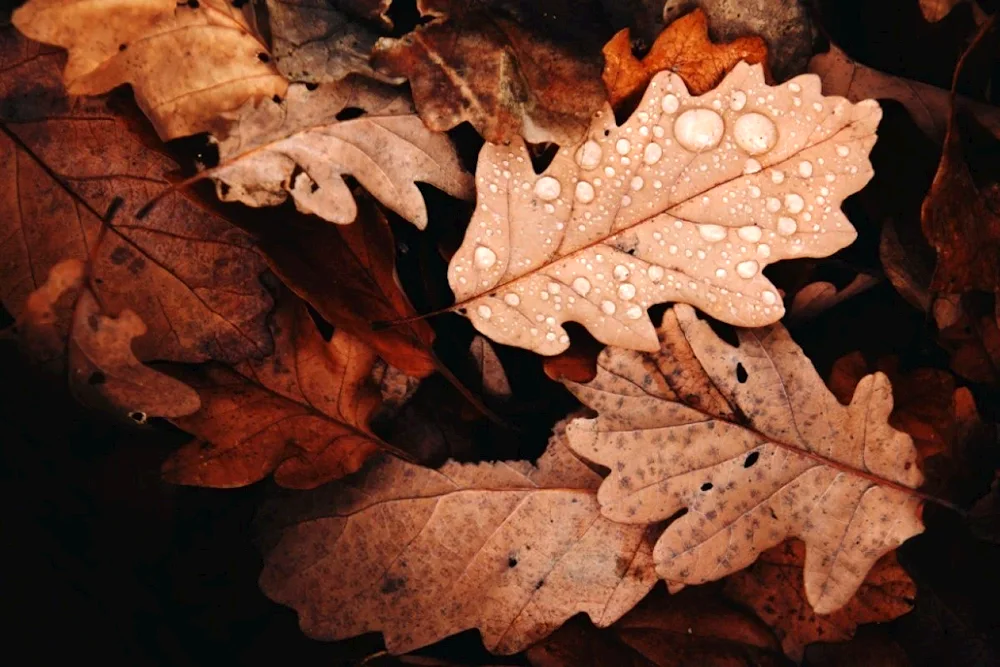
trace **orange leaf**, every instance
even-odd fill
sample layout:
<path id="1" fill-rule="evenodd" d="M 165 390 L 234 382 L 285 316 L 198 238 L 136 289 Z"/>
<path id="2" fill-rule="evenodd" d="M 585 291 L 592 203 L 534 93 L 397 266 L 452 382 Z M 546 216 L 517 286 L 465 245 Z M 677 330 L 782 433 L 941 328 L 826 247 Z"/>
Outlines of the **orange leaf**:
<path id="1" fill-rule="evenodd" d="M 751 64 L 764 63 L 766 68 L 767 46 L 761 37 L 743 37 L 724 44 L 714 44 L 708 37 L 708 17 L 702 9 L 697 9 L 670 24 L 655 41 L 648 54 L 640 61 L 632 53 L 628 28 L 619 31 L 604 47 L 605 65 L 603 77 L 611 105 L 617 109 L 624 102 L 637 99 L 646 88 L 653 75 L 662 70 L 670 70 L 682 78 L 691 94 L 700 95 L 714 88 L 739 61 L 744 60 Z"/>
<path id="2" fill-rule="evenodd" d="M 245 362 L 231 369 L 215 365 L 195 372 L 178 372 L 178 376 L 198 391 L 203 409 L 190 416 L 173 420 L 177 426 L 195 435 L 197 439 L 176 452 L 164 465 L 164 478 L 175 483 L 213 487 L 236 487 L 254 483 L 273 471 L 277 484 L 292 488 L 311 488 L 357 470 L 383 443 L 368 429 L 368 418 L 380 401 L 377 389 L 369 381 L 376 354 L 346 331 L 337 331 L 329 344 L 324 342 L 304 305 L 294 299 L 286 299 L 272 317 L 271 327 L 275 341 L 275 355 L 262 360 Z"/>
<path id="3" fill-rule="evenodd" d="M 753 566 L 728 577 L 724 591 L 732 598 L 753 608 L 763 621 L 773 628 L 780 638 L 786 654 L 796 660 L 801 660 L 805 646 L 816 641 L 841 641 L 852 637 L 858 625 L 891 620 L 912 610 L 912 599 L 916 594 L 916 586 L 898 563 L 894 554 L 888 554 L 875 564 L 856 593 L 844 607 L 832 613 L 820 615 L 814 612 L 806 602 L 802 582 L 802 572 L 805 560 L 805 547 L 795 539 L 764 552 Z"/>

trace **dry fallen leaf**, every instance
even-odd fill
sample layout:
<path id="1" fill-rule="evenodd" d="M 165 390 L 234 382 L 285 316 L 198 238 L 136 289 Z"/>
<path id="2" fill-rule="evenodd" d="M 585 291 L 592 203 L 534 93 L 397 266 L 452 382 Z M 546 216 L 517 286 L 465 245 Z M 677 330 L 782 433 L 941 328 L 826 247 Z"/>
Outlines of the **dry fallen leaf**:
<path id="1" fill-rule="evenodd" d="M 524 347 L 551 356 L 568 348 L 569 338 L 561 323 L 577 321 L 605 344 L 651 351 L 659 348 L 646 308 L 669 300 L 690 303 L 716 318 L 742 326 L 761 326 L 779 320 L 785 311 L 776 289 L 760 270 L 783 258 L 826 256 L 852 243 L 857 233 L 839 209 L 840 202 L 863 186 L 873 174 L 867 158 L 881 113 L 872 100 L 855 105 L 820 94 L 818 77 L 805 75 L 776 88 L 765 85 L 761 67 L 740 64 L 709 95 L 690 97 L 677 74 L 657 74 L 633 116 L 619 128 L 609 107 L 596 116 L 584 144 L 561 148 L 543 174 L 535 174 L 523 142 L 514 140 L 509 147 L 486 145 L 480 153 L 477 175 L 478 202 L 463 243 L 449 265 L 449 280 L 459 308 L 481 333 L 500 343 Z"/>
<path id="2" fill-rule="evenodd" d="M 713 89 L 735 65 L 742 60 L 752 64 L 767 62 L 767 45 L 760 37 L 744 37 L 722 44 L 714 44 L 708 37 L 708 19 L 703 10 L 698 9 L 671 23 L 658 37 L 645 57 L 641 61 L 632 54 L 630 34 L 627 28 L 618 32 L 603 48 L 605 60 L 603 79 L 609 95 L 609 103 L 616 108 L 624 101 L 639 98 L 656 72 L 669 70 L 681 76 L 690 94 L 701 95 Z"/>
<path id="3" fill-rule="evenodd" d="M 825 90 L 830 94 L 840 95 L 854 102 L 870 98 L 891 99 L 902 104 L 910 114 L 914 121 L 926 135 L 939 142 L 944 140 L 950 114 L 949 92 L 941 88 L 881 72 L 854 61 L 836 45 L 831 45 L 830 51 L 813 57 L 809 65 L 809 71 L 820 76 Z M 978 120 L 995 135 L 1000 136 L 1000 108 L 960 97 L 964 109 L 975 115 Z"/>
<path id="4" fill-rule="evenodd" d="M 100 95 L 126 83 L 131 85 L 138 103 L 163 140 L 204 132 L 223 132 L 225 127 L 218 118 L 221 113 L 236 109 L 249 100 L 283 95 L 288 84 L 270 61 L 269 51 L 241 10 L 229 0 L 203 0 L 181 4 L 173 0 L 31 0 L 13 13 L 14 26 L 30 38 L 67 49 L 69 56 L 63 77 L 70 95 Z"/>
<path id="5" fill-rule="evenodd" d="M 947 16 L 957 5 L 967 1 L 973 6 L 974 11 L 979 10 L 978 5 L 974 0 L 919 0 L 919 7 L 925 19 L 929 22 L 936 22 L 941 20 Z"/>
<path id="6" fill-rule="evenodd" d="M 606 101 L 600 77 L 600 60 L 573 52 L 503 17 L 495 16 L 472 3 L 449 0 L 417 0 L 418 12 L 432 20 L 399 39 L 381 39 L 376 45 L 372 60 L 385 73 L 408 78 L 420 116 L 431 130 L 446 131 L 468 120 L 487 141 L 505 143 L 521 136 L 534 143 L 550 141 L 561 144 L 575 143 L 585 132 L 592 113 Z"/>
<path id="7" fill-rule="evenodd" d="M 478 628 L 489 651 L 505 654 L 516 653 L 551 632 L 573 615 L 585 611 L 600 628 L 610 625 L 645 596 L 655 582 L 646 527 L 616 524 L 601 517 L 594 493 L 601 478 L 569 452 L 559 427 L 536 468 L 526 462 L 482 464 L 448 463 L 436 472 L 386 456 L 374 457 L 360 474 L 293 499 L 303 510 L 290 520 L 288 506 L 271 522 L 283 524 L 276 546 L 267 554 L 259 585 L 269 598 L 297 609 L 302 630 L 312 638 L 332 640 L 380 630 L 390 653 L 405 653 L 469 628 Z"/>
<path id="8" fill-rule="evenodd" d="M 369 381 L 376 354 L 361 342 L 344 331 L 337 331 L 329 343 L 324 342 L 303 303 L 287 298 L 273 314 L 271 326 L 275 341 L 274 356 L 258 361 L 248 361 L 231 368 L 217 366 L 173 373 L 197 391 L 203 407 L 195 414 L 172 421 L 197 438 L 173 454 L 163 467 L 164 478 L 173 483 L 224 488 L 243 486 L 257 481 L 273 471 L 276 483 L 289 488 L 312 488 L 357 470 L 370 455 L 385 445 L 368 429 L 368 418 L 379 402 L 379 390 Z"/>
<path id="9" fill-rule="evenodd" d="M 687 305 L 678 305 L 666 314 L 661 329 L 664 349 L 649 355 L 611 347 L 601 355 L 597 379 L 586 385 L 567 383 L 571 391 L 600 417 L 574 420 L 566 429 L 570 445 L 580 456 L 611 469 L 598 494 L 604 517 L 633 524 L 665 520 L 686 507 L 687 513 L 666 527 L 654 551 L 658 574 L 667 580 L 691 585 L 716 580 L 750 565 L 765 550 L 795 535 L 806 542 L 805 592 L 816 613 L 831 613 L 847 603 L 877 559 L 922 530 L 919 499 L 910 491 L 923 481 L 911 438 L 886 424 L 892 408 L 891 386 L 880 372 L 862 379 L 849 406 L 842 406 L 827 389 L 803 353 L 781 326 L 738 330 L 740 347 L 730 347 Z"/>
<path id="10" fill-rule="evenodd" d="M 816 642 L 836 642 L 851 638 L 859 625 L 891 620 L 911 611 L 917 586 L 897 562 L 894 554 L 886 555 L 871 568 L 857 592 L 842 608 L 830 614 L 819 615 L 806 604 L 802 587 L 802 575 L 805 558 L 805 548 L 797 539 L 768 550 L 750 567 L 729 577 L 725 584 L 725 594 L 753 609 L 762 620 L 777 633 L 786 654 L 797 662 L 801 662 L 806 645 Z"/>
<path id="11" fill-rule="evenodd" d="M 369 196 L 358 189 L 355 193 L 359 212 L 357 221 L 350 225 L 332 225 L 315 219 L 287 218 L 281 226 L 268 219 L 253 228 L 257 242 L 271 269 L 287 286 L 314 307 L 325 320 L 363 340 L 384 359 L 408 375 L 423 378 L 435 371 L 436 363 L 433 351 L 434 332 L 427 322 L 419 319 L 373 332 L 371 322 L 411 317 L 417 314 L 398 284 L 395 269 L 395 246 L 387 220 Z"/>
<path id="12" fill-rule="evenodd" d="M 235 115 L 233 133 L 219 145 L 220 166 L 205 172 L 217 180 L 220 199 L 256 206 L 278 205 L 291 195 L 298 209 L 340 224 L 352 223 L 358 211 L 344 176 L 352 176 L 384 204 L 423 229 L 427 223 L 426 207 L 415 182 L 427 182 L 457 197 L 471 198 L 472 179 L 463 169 L 447 136 L 429 131 L 414 113 L 408 100 L 396 89 L 354 77 L 340 82 L 313 87 L 303 84 L 290 85 L 286 99 L 251 102 Z M 338 120 L 338 114 L 352 109 L 363 113 L 347 120 Z"/>
<path id="13" fill-rule="evenodd" d="M 735 608 L 700 588 L 693 588 L 668 597 L 662 589 L 655 590 L 636 607 L 608 629 L 598 630 L 581 618 L 571 620 L 547 639 L 528 649 L 526 656 L 533 667 L 705 667 L 782 667 L 787 664 L 781 654 L 780 644 L 767 626 L 747 611 Z"/>
<path id="14" fill-rule="evenodd" d="M 480 384 L 477 388 L 480 394 L 496 400 L 510 399 L 512 393 L 508 378 L 502 364 L 493 347 L 488 340 L 481 336 L 475 336 L 470 346 L 470 354 L 477 370 Z"/>
<path id="15" fill-rule="evenodd" d="M 7 25 L 0 41 L 5 68 L 0 75 L 0 118 L 12 135 L 0 134 L 0 181 L 6 185 L 0 197 L 0 296 L 9 312 L 18 318 L 30 293 L 45 281 L 53 267 L 65 259 L 90 260 L 91 288 L 111 315 L 128 309 L 137 314 L 149 330 L 132 344 L 137 358 L 192 362 L 215 359 L 230 363 L 270 354 L 271 342 L 265 320 L 273 302 L 258 277 L 267 269 L 248 235 L 184 195 L 173 192 L 144 220 L 135 220 L 134 212 L 169 183 L 168 176 L 178 165 L 159 151 L 147 147 L 112 100 L 68 99 L 59 80 L 62 56 L 53 49 L 27 41 Z M 110 208 L 114 213 L 100 244 L 95 247 L 102 222 Z"/>
<path id="16" fill-rule="evenodd" d="M 833 283 L 822 281 L 810 283 L 796 292 L 788 308 L 786 322 L 799 322 L 813 318 L 835 306 L 879 284 L 879 278 L 860 272 L 852 281 L 838 291 Z"/>

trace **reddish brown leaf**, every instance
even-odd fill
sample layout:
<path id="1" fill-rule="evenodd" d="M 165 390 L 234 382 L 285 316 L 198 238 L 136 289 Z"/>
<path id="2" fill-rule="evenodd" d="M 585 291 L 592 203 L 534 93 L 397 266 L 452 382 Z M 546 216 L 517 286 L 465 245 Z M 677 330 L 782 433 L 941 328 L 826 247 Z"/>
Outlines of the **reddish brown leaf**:
<path id="1" fill-rule="evenodd" d="M 397 283 L 393 238 L 386 218 L 371 199 L 359 190 L 355 192 L 359 206 L 357 219 L 352 225 L 335 225 L 299 216 L 279 226 L 267 221 L 255 229 L 259 244 L 272 270 L 294 291 L 313 306 L 327 321 L 363 340 L 389 363 L 409 376 L 426 377 L 436 369 L 432 346 L 435 332 L 425 320 L 418 320 L 376 331 L 372 331 L 371 322 L 388 321 L 415 316 L 416 312 Z"/>
<path id="2" fill-rule="evenodd" d="M 605 346 L 585 332 L 579 332 L 571 341 L 569 348 L 564 352 L 552 357 L 544 357 L 543 362 L 543 369 L 547 376 L 554 380 L 567 380 L 581 383 L 590 381 L 597 375 L 597 358 Z"/>
<path id="3" fill-rule="evenodd" d="M 527 651 L 527 656 L 533 667 L 603 667 L 611 665 L 637 667 L 741 667 L 752 664 L 758 667 L 785 665 L 779 643 L 769 628 L 751 614 L 737 609 L 716 598 L 705 589 L 689 589 L 670 597 L 662 588 L 655 591 L 610 628 L 599 630 L 582 618 L 573 619 L 550 637 Z"/>
<path id="4" fill-rule="evenodd" d="M 751 607 L 778 634 L 786 654 L 800 661 L 806 645 L 818 641 L 839 641 L 852 637 L 858 625 L 891 620 L 910 611 L 917 586 L 899 565 L 894 554 L 888 554 L 875 564 L 853 598 L 842 608 L 832 613 L 820 615 L 815 613 L 806 601 L 802 583 L 802 573 L 805 560 L 805 548 L 797 539 L 775 547 L 762 554 L 753 566 L 728 577 L 724 591 L 732 598 Z"/>
<path id="5" fill-rule="evenodd" d="M 337 331 L 329 344 L 324 342 L 304 305 L 294 299 L 286 299 L 272 316 L 271 327 L 275 342 L 275 354 L 263 360 L 243 362 L 232 369 L 216 366 L 175 374 L 196 389 L 202 401 L 201 411 L 173 422 L 197 438 L 174 454 L 163 466 L 164 478 L 175 483 L 214 487 L 238 487 L 256 482 L 273 471 L 276 483 L 291 488 L 311 488 L 354 471 L 383 444 L 368 428 L 368 418 L 379 402 L 379 393 L 370 380 L 376 353 L 345 331 Z"/>
<path id="6" fill-rule="evenodd" d="M 51 269 L 63 259 L 93 260 L 91 267 L 92 288 L 110 316 L 129 308 L 148 326 L 148 332 L 134 342 L 137 358 L 197 362 L 215 359 L 231 362 L 267 355 L 272 347 L 265 322 L 272 301 L 258 278 L 266 268 L 246 234 L 182 195 L 172 194 L 144 220 L 135 220 L 133 213 L 168 183 L 167 174 L 176 169 L 175 162 L 143 145 L 130 130 L 126 117 L 105 100 L 70 100 L 60 84 L 61 54 L 21 38 L 9 27 L 0 34 L 0 57 L 6 65 L 0 77 L 0 118 L 13 135 L 0 135 L 0 240 L 0 299 L 16 317 L 22 312 L 28 295 L 45 281 Z M 123 199 L 100 246 L 95 247 L 102 217 L 117 198 Z"/>
<path id="7" fill-rule="evenodd" d="M 375 45 L 374 62 L 388 74 L 408 77 L 420 116 L 431 130 L 443 131 L 469 121 L 488 142 L 505 143 L 519 135 L 532 142 L 572 143 L 584 134 L 592 115 L 606 100 L 600 77 L 600 64 L 596 59 L 576 54 L 539 35 L 527 31 L 517 23 L 458 2 L 443 0 L 418 0 L 421 15 L 434 17 L 432 21 L 399 39 L 382 39 Z"/>
<path id="8" fill-rule="evenodd" d="M 646 88 L 653 75 L 662 70 L 669 70 L 682 77 L 691 95 L 701 95 L 713 89 L 735 65 L 742 60 L 752 64 L 767 63 L 767 44 L 759 37 L 743 37 L 724 44 L 713 44 L 708 35 L 708 18 L 703 10 L 697 9 L 670 24 L 658 37 L 647 55 L 641 61 L 632 54 L 630 34 L 627 28 L 617 33 L 603 48 L 605 63 L 603 77 L 611 105 L 616 108 L 624 102 L 637 100 Z"/>

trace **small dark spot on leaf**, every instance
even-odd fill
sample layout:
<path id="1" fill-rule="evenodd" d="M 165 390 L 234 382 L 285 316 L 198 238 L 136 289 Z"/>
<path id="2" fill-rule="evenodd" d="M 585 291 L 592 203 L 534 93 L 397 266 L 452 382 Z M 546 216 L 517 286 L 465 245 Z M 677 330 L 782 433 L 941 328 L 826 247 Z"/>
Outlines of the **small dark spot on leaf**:
<path id="1" fill-rule="evenodd" d="M 147 420 L 147 414 L 141 411 L 134 411 L 129 413 L 129 418 L 138 424 L 145 424 Z"/>
<path id="2" fill-rule="evenodd" d="M 127 262 L 131 256 L 131 253 L 127 247 L 123 246 L 118 246 L 111 252 L 110 258 L 113 264 L 120 266 Z"/>
<path id="3" fill-rule="evenodd" d="M 92 331 L 96 332 L 100 327 L 100 321 L 98 315 L 94 314 L 89 315 L 87 320 L 88 324 Z"/>
<path id="4" fill-rule="evenodd" d="M 118 46 L 118 50 L 121 52 L 126 50 L 127 48 L 127 44 L 123 43 Z"/>
<path id="5" fill-rule="evenodd" d="M 310 191 L 311 193 L 315 193 L 319 188 L 320 187 L 317 183 L 313 182 L 310 185 Z"/>
<path id="6" fill-rule="evenodd" d="M 258 60 L 263 63 L 267 63 L 270 61 L 270 57 L 267 53 L 261 52 L 257 54 Z"/>
<path id="7" fill-rule="evenodd" d="M 223 182 L 219 182 L 219 191 L 222 197 L 227 196 L 230 191 L 230 187 L 227 183 Z"/>
<path id="8" fill-rule="evenodd" d="M 700 487 L 702 491 L 709 491 L 713 488 L 713 484 L 710 482 L 706 482 Z"/>
<path id="9" fill-rule="evenodd" d="M 508 560 L 508 567 L 511 568 L 516 567 L 518 563 L 517 559 L 511 556 Z"/>
<path id="10" fill-rule="evenodd" d="M 539 590 L 544 584 L 544 579 L 542 579 L 537 582 L 535 586 L 535 590 Z"/>
<path id="11" fill-rule="evenodd" d="M 759 458 L 759 452 L 754 451 L 750 453 L 747 457 L 744 462 L 744 468 L 750 468 L 756 463 Z"/>
<path id="12" fill-rule="evenodd" d="M 283 101 L 280 95 L 275 94 L 272 98 L 272 100 L 275 104 L 279 104 Z"/>
<path id="13" fill-rule="evenodd" d="M 188 4 L 189 8 L 194 9 L 195 9 L 199 8 L 200 4 L 198 0 L 189 0 Z"/>
<path id="14" fill-rule="evenodd" d="M 345 121 L 357 118 L 364 115 L 364 110 L 357 107 L 346 107 L 335 115 L 336 119 L 340 121 Z"/>
<path id="15" fill-rule="evenodd" d="M 381 588 L 381 592 L 385 594 L 390 594 L 395 592 L 406 585 L 406 581 L 404 578 L 388 578 Z"/>
<path id="16" fill-rule="evenodd" d="M 305 84 L 307 90 L 310 91 L 314 91 L 318 88 L 318 84 L 310 82 L 309 82 Z"/>

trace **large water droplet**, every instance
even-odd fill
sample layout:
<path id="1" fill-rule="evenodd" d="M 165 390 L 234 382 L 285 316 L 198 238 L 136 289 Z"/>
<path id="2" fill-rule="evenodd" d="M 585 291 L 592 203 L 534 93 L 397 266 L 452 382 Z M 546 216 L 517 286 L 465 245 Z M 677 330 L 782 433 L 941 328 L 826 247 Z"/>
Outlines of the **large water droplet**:
<path id="1" fill-rule="evenodd" d="M 583 296 L 585 296 L 591 291 L 591 285 L 588 279 L 582 277 L 578 277 L 573 280 L 571 285 L 574 291 Z"/>
<path id="2" fill-rule="evenodd" d="M 513 293 L 508 293 L 504 298 L 505 303 L 510 306 L 515 307 L 520 304 L 520 298 L 517 294 Z"/>
<path id="3" fill-rule="evenodd" d="M 602 158 L 602 150 L 600 145 L 596 142 L 592 140 L 588 140 L 579 148 L 576 154 L 576 160 L 579 165 L 585 169 L 592 169 L 598 165 Z"/>
<path id="4" fill-rule="evenodd" d="M 497 257 L 494 251 L 487 247 L 483 246 L 478 246 L 474 252 L 474 259 L 476 267 L 483 269 L 488 269 L 495 264 Z"/>
<path id="5" fill-rule="evenodd" d="M 644 150 L 644 162 L 647 164 L 655 164 L 662 158 L 662 150 L 658 143 L 649 143 Z"/>
<path id="6" fill-rule="evenodd" d="M 644 185 L 644 180 L 639 176 L 634 176 L 630 183 L 632 190 L 637 191 L 641 190 Z"/>
<path id="7" fill-rule="evenodd" d="M 801 196 L 795 193 L 786 194 L 784 203 L 786 208 L 793 214 L 799 213 L 804 207 L 805 202 Z"/>
<path id="8" fill-rule="evenodd" d="M 768 117 L 756 112 L 752 112 L 743 115 L 734 124 L 733 133 L 736 143 L 744 150 L 752 155 L 762 154 L 774 148 L 777 138 L 777 129 L 775 123 Z"/>
<path id="9" fill-rule="evenodd" d="M 759 161 L 753 158 L 750 158 L 745 161 L 743 172 L 746 176 L 747 175 L 753 174 L 761 171 L 762 167 Z"/>
<path id="10" fill-rule="evenodd" d="M 709 224 L 697 225 L 700 236 L 705 240 L 709 242 L 717 242 L 726 238 L 727 234 L 727 229 L 719 225 Z"/>
<path id="11" fill-rule="evenodd" d="M 575 192 L 575 196 L 578 201 L 585 204 L 593 201 L 595 194 L 593 186 L 588 181 L 579 181 L 576 185 Z"/>
<path id="12" fill-rule="evenodd" d="M 753 260 L 748 260 L 738 264 L 736 268 L 738 275 L 746 279 L 752 278 L 759 271 L 759 266 L 757 262 Z"/>
<path id="13" fill-rule="evenodd" d="M 608 315 L 612 315 L 616 311 L 616 307 L 614 303 L 610 301 L 606 300 L 601 303 L 601 311 Z"/>
<path id="14" fill-rule="evenodd" d="M 777 302 L 777 297 L 775 293 L 769 290 L 764 290 L 761 294 L 761 298 L 765 305 L 772 305 Z"/>
<path id="15" fill-rule="evenodd" d="M 787 217 L 779 217 L 777 226 L 779 232 L 783 235 L 790 235 L 795 233 L 797 229 L 797 223 L 793 218 Z"/>
<path id="16" fill-rule="evenodd" d="M 679 107 L 679 100 L 674 94 L 668 94 L 663 97 L 661 104 L 661 107 L 664 112 L 671 114 L 677 111 Z"/>
<path id="17" fill-rule="evenodd" d="M 616 151 L 621 155 L 627 155 L 631 149 L 631 145 L 628 139 L 622 138 L 617 140 L 615 147 Z"/>
<path id="18" fill-rule="evenodd" d="M 478 315 L 484 319 L 488 319 L 492 316 L 492 311 L 490 307 L 486 305 L 480 305 L 477 309 Z"/>
<path id="19" fill-rule="evenodd" d="M 618 291 L 618 295 L 621 299 L 625 300 L 629 300 L 633 298 L 636 294 L 636 290 L 635 286 L 630 283 L 624 283 L 619 286 Z"/>
<path id="20" fill-rule="evenodd" d="M 810 177 L 813 172 L 813 167 L 812 163 L 806 160 L 804 160 L 799 163 L 798 168 L 798 172 L 801 177 L 806 178 Z"/>
<path id="21" fill-rule="evenodd" d="M 664 270 L 662 267 L 655 265 L 648 267 L 647 274 L 649 279 L 653 282 L 659 282 L 664 276 Z"/>
<path id="22" fill-rule="evenodd" d="M 747 94 L 743 91 L 739 90 L 735 90 L 731 92 L 730 105 L 731 109 L 735 111 L 741 111 L 745 106 L 747 102 Z"/>
<path id="23" fill-rule="evenodd" d="M 539 198 L 545 201 L 549 201 L 557 199 L 561 192 L 561 185 L 558 180 L 550 176 L 544 176 L 539 178 L 535 185 L 534 192 Z"/>
<path id="24" fill-rule="evenodd" d="M 630 273 L 627 267 L 623 265 L 619 264 L 613 270 L 613 275 L 617 281 L 624 281 L 629 277 Z"/>
<path id="25" fill-rule="evenodd" d="M 680 145 L 692 152 L 702 152 L 716 147 L 720 142 L 725 129 L 722 117 L 712 109 L 690 109 L 679 115 L 674 124 L 674 133 Z"/>
<path id="26" fill-rule="evenodd" d="M 781 207 L 781 201 L 774 197 L 769 197 L 766 199 L 765 206 L 766 210 L 773 213 L 777 212 Z"/>
<path id="27" fill-rule="evenodd" d="M 629 319 L 636 320 L 642 317 L 642 310 L 639 306 L 635 305 L 631 305 L 626 311 L 626 315 Z"/>
<path id="28" fill-rule="evenodd" d="M 850 152 L 850 147 L 843 145 L 838 145 L 836 148 L 837 155 L 841 157 L 847 157 Z"/>
<path id="29" fill-rule="evenodd" d="M 752 226 L 745 226 L 738 229 L 737 233 L 740 239 L 750 243 L 756 243 L 762 238 L 762 231 L 760 227 L 750 225 Z"/>

